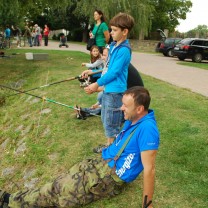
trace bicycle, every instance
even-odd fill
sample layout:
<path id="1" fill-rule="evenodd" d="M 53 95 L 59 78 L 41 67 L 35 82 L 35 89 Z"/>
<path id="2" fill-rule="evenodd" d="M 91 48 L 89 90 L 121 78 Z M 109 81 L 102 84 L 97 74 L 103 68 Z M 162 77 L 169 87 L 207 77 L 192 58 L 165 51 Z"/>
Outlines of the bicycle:
<path id="1" fill-rule="evenodd" d="M 0 48 L 3 49 L 10 49 L 11 45 L 11 41 L 10 38 L 0 37 Z"/>

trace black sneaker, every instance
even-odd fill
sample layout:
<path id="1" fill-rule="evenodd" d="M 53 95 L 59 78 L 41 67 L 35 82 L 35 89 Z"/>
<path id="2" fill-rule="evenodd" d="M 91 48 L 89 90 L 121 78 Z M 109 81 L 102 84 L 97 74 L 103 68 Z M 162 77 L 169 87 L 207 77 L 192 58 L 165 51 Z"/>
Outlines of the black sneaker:
<path id="1" fill-rule="evenodd" d="M 104 144 L 106 145 L 100 145 L 95 148 L 93 148 L 93 152 L 96 153 L 102 153 L 102 150 L 108 147 L 108 145 Z"/>
<path id="2" fill-rule="evenodd" d="M 83 109 L 82 108 L 77 106 L 77 104 L 75 108 L 77 109 L 75 109 L 76 111 L 76 118 L 79 119 L 85 120 L 87 117 L 85 112 L 81 110 Z"/>
<path id="3" fill-rule="evenodd" d="M 6 194 L 6 192 L 2 190 L 0 190 L 0 208 L 8 208 L 8 204 L 4 201 L 4 197 Z"/>

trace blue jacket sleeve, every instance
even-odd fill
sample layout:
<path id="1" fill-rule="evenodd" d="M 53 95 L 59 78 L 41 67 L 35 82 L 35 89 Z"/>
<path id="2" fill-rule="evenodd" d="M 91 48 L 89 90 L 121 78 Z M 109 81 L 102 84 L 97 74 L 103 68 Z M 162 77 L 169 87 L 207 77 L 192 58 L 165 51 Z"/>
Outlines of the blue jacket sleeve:
<path id="1" fill-rule="evenodd" d="M 117 50 L 115 55 L 114 53 L 110 58 L 110 62 L 108 67 L 108 71 L 99 79 L 97 81 L 98 85 L 101 86 L 105 85 L 111 82 L 119 76 L 120 76 L 121 73 L 124 73 L 123 70 L 128 68 L 129 62 L 130 64 L 131 55 L 130 50 L 126 47 L 122 47 L 118 49 L 118 52 Z"/>

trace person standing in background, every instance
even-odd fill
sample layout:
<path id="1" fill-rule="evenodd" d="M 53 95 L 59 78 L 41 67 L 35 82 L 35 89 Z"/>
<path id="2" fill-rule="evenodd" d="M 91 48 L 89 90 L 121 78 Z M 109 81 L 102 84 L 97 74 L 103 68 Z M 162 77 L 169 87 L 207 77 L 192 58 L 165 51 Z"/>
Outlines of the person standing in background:
<path id="1" fill-rule="evenodd" d="M 35 31 L 35 35 L 34 42 L 34 46 L 40 46 L 39 38 L 40 32 L 40 27 L 36 24 L 34 25 Z"/>
<path id="2" fill-rule="evenodd" d="M 40 26 L 40 32 L 39 39 L 39 43 L 40 47 L 42 44 L 42 36 L 43 38 L 42 34 L 43 30 Z"/>
<path id="3" fill-rule="evenodd" d="M 12 24 L 12 27 L 11 27 L 13 31 L 13 33 L 17 41 L 17 47 L 20 48 L 21 48 L 21 31 L 19 27 L 17 26 L 13 26 Z"/>
<path id="4" fill-rule="evenodd" d="M 25 30 L 24 37 L 26 37 L 28 41 L 29 46 L 32 47 L 32 34 L 29 27 L 27 26 L 25 26 Z"/>
<path id="5" fill-rule="evenodd" d="M 36 37 L 35 32 L 35 28 L 36 27 L 32 26 L 30 28 L 32 35 L 32 45 L 35 45 L 35 35 Z"/>
<path id="6" fill-rule="evenodd" d="M 90 33 L 90 38 L 93 38 L 95 35 L 96 43 L 96 44 L 99 48 L 101 55 L 106 44 L 108 44 L 110 37 L 109 29 L 105 21 L 104 15 L 102 11 L 97 9 L 94 12 L 94 19 L 96 22 L 93 29 Z"/>
<path id="7" fill-rule="evenodd" d="M 10 41 L 11 31 L 9 27 L 9 25 L 7 25 L 4 33 L 5 33 L 5 37 L 6 43 L 10 49 Z"/>
<path id="8" fill-rule="evenodd" d="M 44 33 L 44 45 L 47 46 L 48 46 L 48 36 L 50 31 L 48 26 L 45 24 Z"/>
<path id="9" fill-rule="evenodd" d="M 7 24 L 5 31 L 5 37 L 6 39 L 10 39 L 11 33 L 11 31 L 8 25 Z"/>

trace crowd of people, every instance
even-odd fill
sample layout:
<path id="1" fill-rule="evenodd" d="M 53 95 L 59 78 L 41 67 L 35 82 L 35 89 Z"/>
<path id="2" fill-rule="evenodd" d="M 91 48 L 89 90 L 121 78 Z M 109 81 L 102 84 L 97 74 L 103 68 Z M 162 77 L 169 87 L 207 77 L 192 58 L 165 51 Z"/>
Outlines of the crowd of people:
<path id="1" fill-rule="evenodd" d="M 132 182 L 143 172 L 143 187 L 142 200 L 141 204 L 142 208 L 153 208 L 153 199 L 155 180 L 155 161 L 160 142 L 159 132 L 155 118 L 154 111 L 149 108 L 151 100 L 150 92 L 145 88 L 142 80 L 138 72 L 130 62 L 132 53 L 128 39 L 128 35 L 134 25 L 134 18 L 126 13 L 119 13 L 110 20 L 111 33 L 104 21 L 103 11 L 95 10 L 94 14 L 95 24 L 94 28 L 89 34 L 92 38 L 96 33 L 96 45 L 90 49 L 90 62 L 80 64 L 88 69 L 82 72 L 80 81 L 84 89 L 87 94 L 98 93 L 96 103 L 88 109 L 80 109 L 76 107 L 78 115 L 82 110 L 86 113 L 90 108 L 89 115 L 98 114 L 93 110 L 98 109 L 100 114 L 106 138 L 106 144 L 94 148 L 93 151 L 100 154 L 84 160 L 70 168 L 67 174 L 62 174 L 52 181 L 46 184 L 41 187 L 37 187 L 26 190 L 19 190 L 15 193 L 9 193 L 0 190 L 0 208 L 8 206 L 12 208 L 27 207 L 72 207 L 87 204 L 102 198 L 116 196 L 122 189 L 123 185 Z M 114 41 L 110 45 L 106 47 L 110 40 L 110 35 Z"/>
<path id="2" fill-rule="evenodd" d="M 16 41 L 17 46 L 19 49 L 22 45 L 22 39 L 26 39 L 27 41 L 26 45 L 27 43 L 30 47 L 37 46 L 41 46 L 42 44 L 42 38 L 44 38 L 44 46 L 48 46 L 48 37 L 50 32 L 49 28 L 47 24 L 46 23 L 43 30 L 40 26 L 39 27 L 36 23 L 34 26 L 31 26 L 25 25 L 23 32 L 22 31 L 19 26 L 16 25 L 16 26 L 11 25 L 11 27 L 8 25 L 7 24 L 3 34 L 1 34 L 5 39 L 7 43 L 9 46 L 10 48 L 10 43 L 11 37 L 15 37 L 14 38 Z"/>

